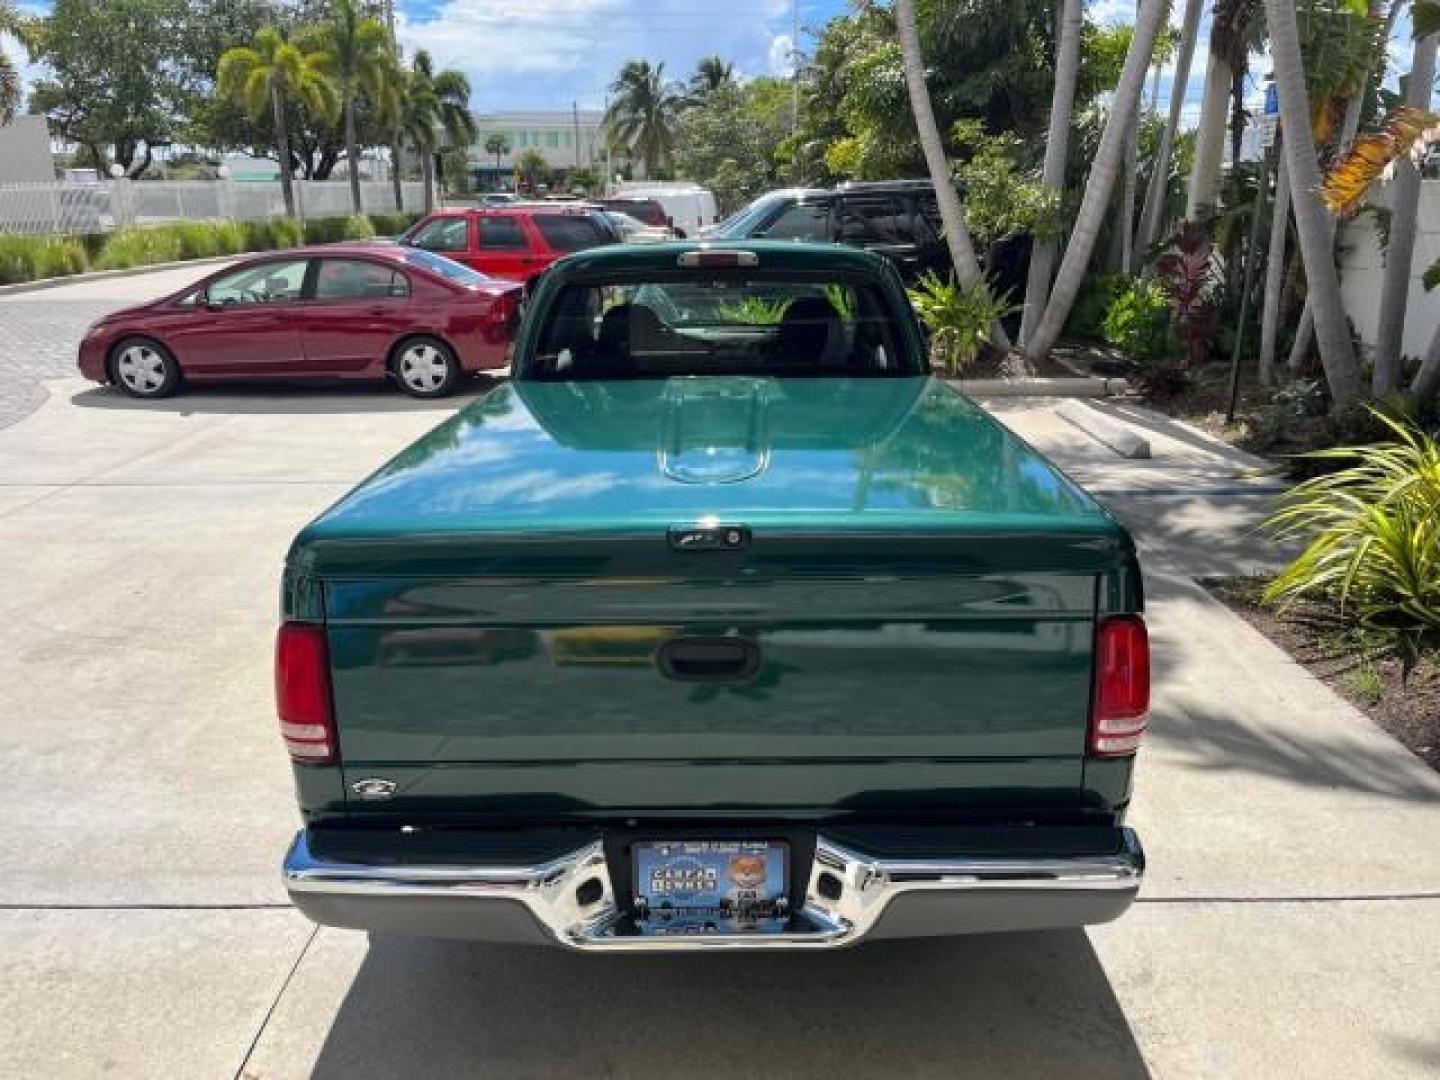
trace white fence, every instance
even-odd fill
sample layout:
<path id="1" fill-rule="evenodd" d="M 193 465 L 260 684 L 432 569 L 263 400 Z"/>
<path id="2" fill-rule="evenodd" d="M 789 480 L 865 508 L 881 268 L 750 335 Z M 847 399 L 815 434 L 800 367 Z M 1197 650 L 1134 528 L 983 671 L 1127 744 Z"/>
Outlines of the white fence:
<path id="1" fill-rule="evenodd" d="M 103 232 L 134 225 L 149 225 L 178 220 L 259 219 L 285 216 L 283 189 L 279 181 L 134 181 L 123 179 L 87 184 L 35 183 L 0 185 L 0 232 L 39 234 L 69 234 Z M 302 218 L 344 216 L 353 212 L 349 181 L 307 181 L 295 180 L 296 214 Z M 393 186 L 387 182 L 361 182 L 361 204 L 365 213 L 397 213 Z M 403 211 L 420 211 L 424 205 L 424 188 L 420 182 L 402 183 Z"/>
<path id="2" fill-rule="evenodd" d="M 1340 265 L 1344 305 L 1365 348 L 1372 348 L 1378 336 L 1380 298 L 1385 260 L 1372 214 L 1361 215 L 1344 227 L 1340 247 Z M 1422 282 L 1424 271 L 1440 258 L 1440 180 L 1422 180 L 1408 298 L 1402 335 L 1402 354 L 1414 357 L 1423 357 L 1440 321 L 1440 289 L 1427 293 Z M 1388 208 L 1392 189 L 1386 186 L 1373 194 L 1373 202 Z"/>

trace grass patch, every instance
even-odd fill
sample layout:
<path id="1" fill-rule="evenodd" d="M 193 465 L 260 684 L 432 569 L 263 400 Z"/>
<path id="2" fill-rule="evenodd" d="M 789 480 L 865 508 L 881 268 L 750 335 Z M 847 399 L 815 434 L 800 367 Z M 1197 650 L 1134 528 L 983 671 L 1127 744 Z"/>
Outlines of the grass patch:
<path id="1" fill-rule="evenodd" d="M 130 269 L 169 262 L 292 248 L 306 244 L 370 239 L 379 235 L 397 235 L 419 219 L 420 214 L 384 214 L 317 218 L 305 222 L 284 218 L 249 221 L 215 220 L 176 222 L 159 226 L 71 236 L 36 236 L 0 233 L 0 284 L 14 284 L 72 275 L 91 269 L 109 270 Z"/>

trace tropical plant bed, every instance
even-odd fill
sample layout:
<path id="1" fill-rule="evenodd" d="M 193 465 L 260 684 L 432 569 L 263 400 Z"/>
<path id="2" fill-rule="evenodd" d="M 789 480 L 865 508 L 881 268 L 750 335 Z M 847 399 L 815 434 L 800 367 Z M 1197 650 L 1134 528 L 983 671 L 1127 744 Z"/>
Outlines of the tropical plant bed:
<path id="1" fill-rule="evenodd" d="M 1402 678 L 1402 660 L 1381 636 L 1357 628 L 1352 620 L 1343 619 L 1335 603 L 1301 599 L 1282 613 L 1259 600 L 1266 581 L 1252 577 L 1203 579 L 1200 584 L 1297 661 L 1366 714 L 1374 722 L 1434 768 L 1440 771 L 1440 650 L 1425 647 L 1407 680 Z"/>

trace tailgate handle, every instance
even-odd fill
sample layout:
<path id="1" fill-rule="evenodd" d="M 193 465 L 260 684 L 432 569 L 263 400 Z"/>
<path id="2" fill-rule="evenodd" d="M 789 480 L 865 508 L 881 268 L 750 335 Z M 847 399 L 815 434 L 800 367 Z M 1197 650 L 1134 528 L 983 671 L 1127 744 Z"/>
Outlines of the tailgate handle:
<path id="1" fill-rule="evenodd" d="M 672 639 L 657 650 L 657 662 L 663 674 L 672 679 L 695 682 L 724 682 L 749 680 L 758 672 L 760 665 L 760 653 L 758 647 L 749 640 L 731 637 L 691 638 Z"/>

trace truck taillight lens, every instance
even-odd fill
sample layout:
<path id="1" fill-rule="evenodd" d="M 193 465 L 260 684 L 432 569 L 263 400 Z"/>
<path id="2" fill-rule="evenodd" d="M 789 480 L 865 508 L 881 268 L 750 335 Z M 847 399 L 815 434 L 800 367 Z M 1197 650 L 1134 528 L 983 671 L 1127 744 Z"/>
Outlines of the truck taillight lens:
<path id="1" fill-rule="evenodd" d="M 337 759 L 337 738 L 331 699 L 327 647 L 323 626 L 300 623 L 284 623 L 277 636 L 275 670 L 277 710 L 283 739 L 293 761 L 306 764 L 330 764 Z"/>
<path id="2" fill-rule="evenodd" d="M 1138 748 L 1148 723 L 1150 680 L 1149 642 L 1145 623 L 1139 615 L 1121 615 L 1101 618 L 1097 627 L 1095 646 L 1095 693 L 1088 738 L 1088 751 L 1091 756 L 1107 757 L 1133 754 Z"/>

